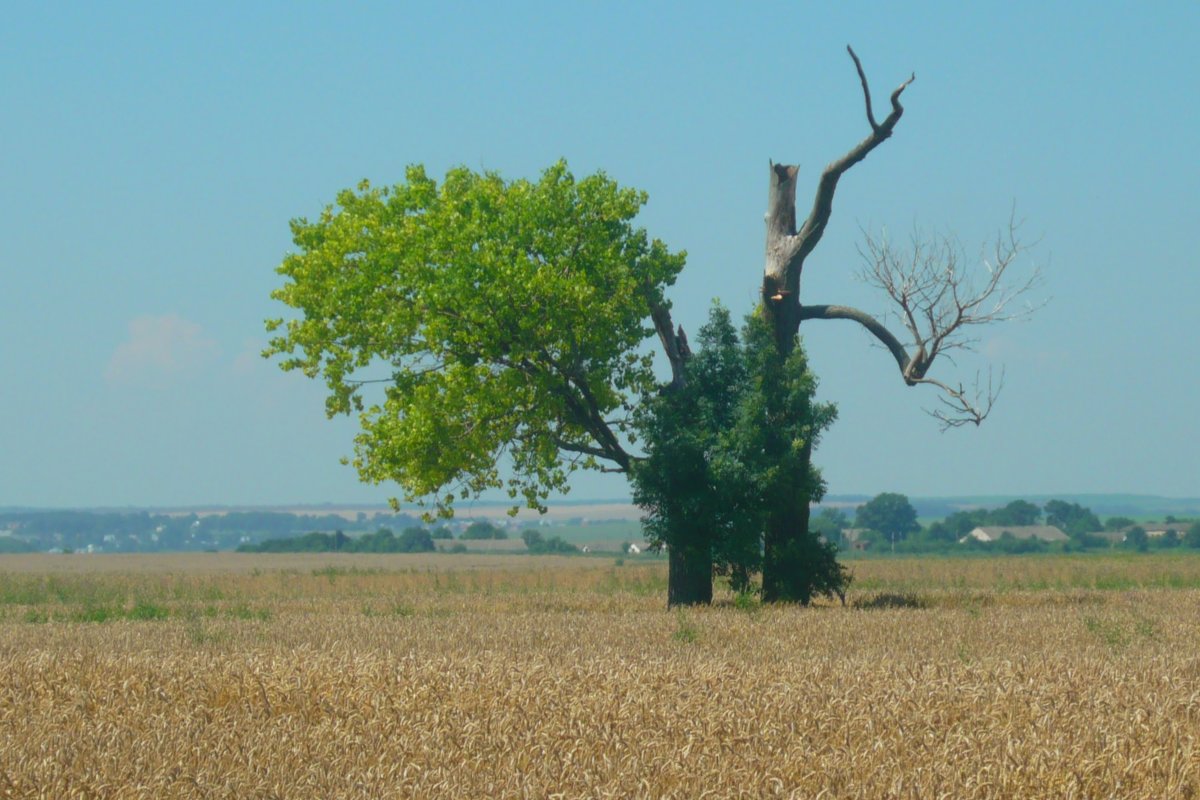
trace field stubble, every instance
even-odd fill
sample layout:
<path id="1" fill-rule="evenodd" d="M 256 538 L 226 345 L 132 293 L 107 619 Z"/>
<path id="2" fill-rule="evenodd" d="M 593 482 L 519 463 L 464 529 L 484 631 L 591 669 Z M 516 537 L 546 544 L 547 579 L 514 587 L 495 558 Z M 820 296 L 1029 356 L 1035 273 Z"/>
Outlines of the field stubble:
<path id="1" fill-rule="evenodd" d="M 1199 558 L 1071 558 L 863 562 L 855 565 L 860 587 L 847 607 L 763 608 L 724 596 L 714 609 L 667 612 L 663 564 L 576 559 L 394 560 L 258 557 L 253 561 L 180 560 L 170 568 L 78 571 L 18 565 L 0 576 L 0 796 L 23 797 L 914 797 L 1197 797 L 1200 784 Z M 869 602 L 884 596 L 903 598 L 916 608 Z"/>

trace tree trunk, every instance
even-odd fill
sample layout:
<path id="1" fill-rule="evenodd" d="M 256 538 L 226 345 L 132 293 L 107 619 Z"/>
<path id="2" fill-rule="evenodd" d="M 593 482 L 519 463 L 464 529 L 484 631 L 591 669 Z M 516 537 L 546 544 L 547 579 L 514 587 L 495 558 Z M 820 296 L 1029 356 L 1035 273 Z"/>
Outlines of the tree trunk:
<path id="1" fill-rule="evenodd" d="M 712 600 L 713 566 L 711 547 L 706 540 L 702 542 L 691 541 L 686 545 L 668 546 L 669 565 L 668 588 L 668 607 L 710 604 Z"/>
<path id="2" fill-rule="evenodd" d="M 779 359 L 786 359 L 797 345 L 800 316 L 799 294 L 804 254 L 796 230 L 795 198 L 799 168 L 795 166 L 771 164 L 768 207 L 766 218 L 766 259 L 762 289 L 762 308 L 765 319 L 771 324 Z M 764 551 L 762 597 L 764 602 L 798 602 L 807 604 L 812 596 L 811 568 L 804 561 L 802 539 L 808 536 L 810 509 L 807 480 L 812 451 L 811 442 L 805 444 L 801 462 L 802 474 L 790 476 L 788 491 L 778 493 L 764 533 Z"/>
<path id="3" fill-rule="evenodd" d="M 808 537 L 810 510 L 807 494 L 803 485 L 795 488 L 802 490 L 796 492 L 795 501 L 776 508 L 769 517 L 764 537 L 764 560 L 762 580 L 762 602 L 798 602 L 806 605 L 812 598 L 813 590 L 811 575 L 812 565 L 804 563 L 803 537 Z M 804 462 L 806 466 L 812 453 L 807 447 Z"/>
<path id="4" fill-rule="evenodd" d="M 766 254 L 762 290 L 762 314 L 772 327 L 778 355 L 785 360 L 796 346 L 804 309 L 800 301 L 801 275 L 806 258 L 821 240 L 831 215 L 834 195 L 841 176 L 891 135 L 903 112 L 898 98 L 915 78 L 915 74 L 893 91 L 890 99 L 892 110 L 882 124 L 875 121 L 867 79 L 855 51 L 847 47 L 861 81 L 871 133 L 837 160 L 827 165 L 820 176 L 810 213 L 798 230 L 795 200 L 799 167 L 771 163 L 766 228 Z M 814 570 L 822 568 L 812 563 L 809 533 L 810 498 L 814 497 L 810 467 L 812 448 L 811 441 L 806 444 L 794 474 L 782 479 L 764 534 L 763 601 L 788 601 L 808 603 L 815 591 Z"/>

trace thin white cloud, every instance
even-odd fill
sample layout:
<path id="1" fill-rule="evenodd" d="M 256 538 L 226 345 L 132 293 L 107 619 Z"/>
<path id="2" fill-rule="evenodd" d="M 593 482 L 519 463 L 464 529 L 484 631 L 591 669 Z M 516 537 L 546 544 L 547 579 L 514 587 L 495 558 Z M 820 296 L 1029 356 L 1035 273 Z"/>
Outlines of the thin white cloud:
<path id="1" fill-rule="evenodd" d="M 200 325 L 174 314 L 160 316 L 143 316 L 133 319 L 129 324 L 129 337 L 116 348 L 105 370 L 104 377 L 111 384 L 138 382 L 158 383 L 162 380 L 189 375 L 216 357 L 219 349 L 217 342 L 205 334 Z"/>

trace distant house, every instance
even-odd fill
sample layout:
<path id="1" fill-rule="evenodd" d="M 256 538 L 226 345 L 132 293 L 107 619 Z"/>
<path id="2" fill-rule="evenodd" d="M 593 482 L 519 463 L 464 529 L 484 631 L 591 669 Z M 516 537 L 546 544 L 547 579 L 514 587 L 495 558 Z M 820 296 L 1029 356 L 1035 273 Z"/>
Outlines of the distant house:
<path id="1" fill-rule="evenodd" d="M 871 542 L 865 535 L 870 530 L 865 528 L 846 528 L 841 531 L 841 536 L 844 543 L 849 545 L 851 549 L 861 551 L 869 549 Z"/>
<path id="2" fill-rule="evenodd" d="M 1164 536 L 1169 532 L 1173 532 L 1177 536 L 1181 538 L 1187 533 L 1192 523 L 1188 522 L 1183 522 L 1161 523 L 1152 522 L 1145 523 L 1140 526 L 1145 530 L 1148 537 L 1153 538 Z M 1130 529 L 1125 529 L 1125 534 Z"/>
<path id="3" fill-rule="evenodd" d="M 992 542 L 1000 540 L 1006 533 L 1015 539 L 1033 539 L 1045 542 L 1064 542 L 1069 540 L 1068 536 L 1055 526 L 982 526 L 972 529 L 961 541 L 965 541 L 969 538 L 982 542 Z"/>

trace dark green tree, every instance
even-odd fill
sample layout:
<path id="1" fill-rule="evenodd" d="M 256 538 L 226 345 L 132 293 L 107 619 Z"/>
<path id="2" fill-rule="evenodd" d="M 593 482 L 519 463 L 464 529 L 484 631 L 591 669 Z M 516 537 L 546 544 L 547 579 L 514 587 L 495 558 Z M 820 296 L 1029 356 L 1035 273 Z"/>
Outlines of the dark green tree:
<path id="1" fill-rule="evenodd" d="M 882 534 L 892 545 L 920 529 L 916 511 L 910 503 L 905 495 L 897 493 L 881 493 L 857 509 L 855 521 L 856 527 L 872 530 Z"/>
<path id="2" fill-rule="evenodd" d="M 760 530 L 754 530 L 755 520 L 748 516 L 749 471 L 730 460 L 730 437 L 746 387 L 747 367 L 728 310 L 714 305 L 707 324 L 699 331 L 699 351 L 680 365 L 671 384 L 643 403 L 634 419 L 647 456 L 635 464 L 631 477 L 634 502 L 645 510 L 644 533 L 651 544 L 667 548 L 670 574 L 668 605 L 711 603 L 714 565 L 738 552 L 739 577 L 744 579 L 755 566 Z"/>
<path id="3" fill-rule="evenodd" d="M 699 336 L 699 351 L 688 359 L 673 386 L 645 403 L 637 421 L 647 454 L 633 471 L 634 501 L 647 510 L 646 529 L 650 542 L 668 547 L 672 577 L 668 601 L 672 604 L 706 603 L 712 599 L 712 573 L 727 574 L 735 591 L 749 591 L 751 575 L 763 567 L 763 598 L 808 603 L 816 593 L 842 593 L 848 578 L 836 561 L 834 547 L 807 530 L 803 537 L 782 537 L 772 521 L 820 499 L 824 486 L 807 456 L 819 435 L 834 419 L 833 407 L 814 402 L 815 382 L 799 347 L 782 359 L 774 345 L 770 328 L 756 314 L 747 321 L 740 344 L 726 309 L 716 305 Z M 789 576 L 786 582 L 776 580 L 781 573 Z"/>
<path id="4" fill-rule="evenodd" d="M 544 537 L 537 529 L 527 528 L 521 535 L 529 553 L 537 555 L 542 554 L 573 554 L 579 552 L 579 548 L 575 545 L 568 542 L 559 536 Z"/>
<path id="5" fill-rule="evenodd" d="M 1045 503 L 1046 524 L 1057 527 L 1073 538 L 1102 530 L 1103 527 L 1099 519 L 1091 510 L 1076 503 L 1071 503 L 1060 500 L 1052 500 Z"/>
<path id="6" fill-rule="evenodd" d="M 1030 526 L 1039 524 L 1042 514 L 1042 510 L 1034 504 L 1024 500 L 1014 500 L 1003 507 L 992 511 L 988 515 L 989 520 L 988 525 Z"/>
<path id="7" fill-rule="evenodd" d="M 824 507 L 818 514 L 810 519 L 810 529 L 829 541 L 838 542 L 844 529 L 851 527 L 850 520 L 846 513 L 839 508 L 831 507 Z"/>
<path id="8" fill-rule="evenodd" d="M 1188 529 L 1183 538 L 1183 544 L 1188 547 L 1200 549 L 1200 520 L 1192 524 Z"/>
<path id="9" fill-rule="evenodd" d="M 436 550 L 436 546 L 429 531 L 419 527 L 410 527 L 405 529 L 396 541 L 396 551 L 408 553 L 423 552 L 432 552 Z"/>
<path id="10" fill-rule="evenodd" d="M 1147 552 L 1149 548 L 1149 538 L 1147 533 L 1141 526 L 1135 526 L 1126 533 L 1123 545 L 1128 549 L 1132 549 L 1138 552 Z"/>
<path id="11" fill-rule="evenodd" d="M 463 540 L 480 540 L 503 539 L 507 539 L 507 533 L 503 530 L 486 521 L 477 521 L 470 524 L 463 532 L 459 538 Z"/>

